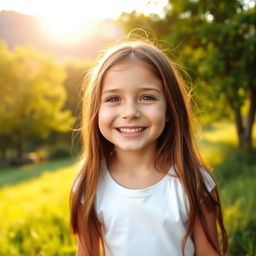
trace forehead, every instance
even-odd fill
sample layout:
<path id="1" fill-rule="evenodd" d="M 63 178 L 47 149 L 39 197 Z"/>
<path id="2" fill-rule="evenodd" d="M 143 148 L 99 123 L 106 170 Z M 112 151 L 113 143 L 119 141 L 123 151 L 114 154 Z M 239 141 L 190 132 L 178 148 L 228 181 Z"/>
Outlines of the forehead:
<path id="1" fill-rule="evenodd" d="M 121 71 L 127 69 L 132 66 L 140 67 L 149 71 L 147 72 L 151 72 L 156 76 L 158 76 L 154 73 L 156 72 L 153 67 L 153 66 L 148 63 L 145 61 L 140 60 L 139 58 L 133 55 L 131 55 L 127 57 L 118 61 L 112 65 L 111 66 L 107 71 L 107 72 L 112 71 Z"/>
<path id="2" fill-rule="evenodd" d="M 162 84 L 161 80 L 155 73 L 151 67 L 147 64 L 134 60 L 126 60 L 114 65 L 106 71 L 105 75 L 104 75 L 102 83 L 103 83 L 103 90 L 105 88 L 104 87 L 115 86 L 127 85 L 131 84 L 139 86 L 142 85 L 150 85 L 158 87 L 159 89 L 162 88 Z"/>

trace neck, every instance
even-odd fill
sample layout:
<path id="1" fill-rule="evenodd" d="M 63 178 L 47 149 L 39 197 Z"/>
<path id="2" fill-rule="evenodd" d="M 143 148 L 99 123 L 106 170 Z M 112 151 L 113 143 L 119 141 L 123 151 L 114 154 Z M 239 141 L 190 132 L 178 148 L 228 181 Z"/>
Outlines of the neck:
<path id="1" fill-rule="evenodd" d="M 109 164 L 114 170 L 122 170 L 122 172 L 132 173 L 133 172 L 137 172 L 138 168 L 140 170 L 150 170 L 154 169 L 156 151 L 155 148 L 151 148 L 151 149 L 139 152 L 137 151 L 121 151 L 117 149 L 116 148 L 115 154 L 114 154 L 112 159 L 110 159 Z"/>

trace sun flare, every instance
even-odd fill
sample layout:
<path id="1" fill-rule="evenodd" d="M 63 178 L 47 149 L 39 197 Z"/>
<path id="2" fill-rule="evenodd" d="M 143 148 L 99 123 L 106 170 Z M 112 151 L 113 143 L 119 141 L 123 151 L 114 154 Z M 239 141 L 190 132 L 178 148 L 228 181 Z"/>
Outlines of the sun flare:
<path id="1" fill-rule="evenodd" d="M 87 36 L 90 31 L 93 24 L 93 20 L 87 20 L 86 23 L 82 22 L 80 24 L 77 19 L 73 19 L 72 22 L 64 18 L 62 19 L 54 19 L 56 18 L 52 19 L 42 20 L 42 24 L 48 35 L 53 39 L 60 42 L 65 43 L 70 43 L 78 41 L 86 36 Z"/>
<path id="2" fill-rule="evenodd" d="M 151 13 L 163 13 L 163 9 L 167 4 L 169 0 L 131 0 L 127 1 L 107 0 L 109 1 L 97 0 L 90 1 L 84 0 L 46 0 L 42 1 L 28 0 L 21 1 L 13 0 L 1 0 L 1 4 L 0 9 L 15 10 L 28 14 L 34 15 L 40 18 L 41 22 L 40 22 L 46 36 L 59 43 L 64 44 L 71 44 L 86 38 L 90 38 L 90 34 L 95 29 L 94 24 L 98 21 L 104 19 L 117 19 L 122 12 L 130 12 L 133 10 L 143 13 L 147 15 Z M 100 32 L 109 34 L 111 31 L 102 29 Z"/>
<path id="3" fill-rule="evenodd" d="M 40 16 L 41 22 L 44 29 L 46 33 L 51 39 L 59 42 L 60 43 L 65 44 L 74 43 L 88 36 L 92 29 L 93 25 L 95 21 L 87 14 L 83 12 L 83 10 L 73 10 L 68 8 L 57 10 L 53 13 L 47 13 L 47 15 Z"/>

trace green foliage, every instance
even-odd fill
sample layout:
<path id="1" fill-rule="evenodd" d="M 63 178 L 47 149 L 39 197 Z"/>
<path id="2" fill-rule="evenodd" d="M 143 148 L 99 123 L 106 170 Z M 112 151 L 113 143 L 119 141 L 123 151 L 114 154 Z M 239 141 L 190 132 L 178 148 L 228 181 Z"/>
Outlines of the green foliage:
<path id="1" fill-rule="evenodd" d="M 213 102 L 213 112 L 216 112 L 216 99 L 218 99 L 218 104 L 229 104 L 231 108 L 235 107 L 240 108 L 250 96 L 250 88 L 255 87 L 255 78 L 252 67 L 256 64 L 254 56 L 255 56 L 256 37 L 255 30 L 256 14 L 253 8 L 246 9 L 239 1 L 233 0 L 228 2 L 222 1 L 215 1 L 214 4 L 209 1 L 176 1 L 172 3 L 174 13 L 183 19 L 178 18 L 178 22 L 170 28 L 172 33 L 165 36 L 168 40 L 172 40 L 178 43 L 182 43 L 179 48 L 182 56 L 183 65 L 198 74 L 194 78 L 197 89 L 196 93 L 207 101 Z M 221 95 L 225 96 L 220 100 Z"/>
<path id="2" fill-rule="evenodd" d="M 0 48 L 0 87 L 1 91 L 0 98 L 0 124 L 0 137 L 6 137 L 16 145 L 19 145 L 19 150 L 22 151 L 22 145 L 28 137 L 34 136 L 39 137 L 46 138 L 51 131 L 67 132 L 75 121 L 69 110 L 63 110 L 67 95 L 63 86 L 63 82 L 65 78 L 65 73 L 62 67 L 50 56 L 45 56 L 40 54 L 32 48 L 26 47 L 17 47 L 12 51 L 8 51 L 2 42 Z"/>
<path id="3" fill-rule="evenodd" d="M 80 109 L 81 111 L 82 90 L 81 90 L 84 78 L 86 75 L 89 69 L 92 65 L 92 63 L 76 61 L 70 61 L 64 64 L 64 66 L 66 74 L 67 75 L 65 80 L 64 81 L 64 86 L 66 91 L 68 95 L 65 106 L 66 108 L 71 110 L 74 116 L 79 117 Z"/>
<path id="4" fill-rule="evenodd" d="M 241 229 L 241 228 L 234 232 L 230 238 L 230 249 L 229 251 L 230 255 L 248 255 L 255 256 L 256 252 L 256 234 L 255 229 L 256 231 L 256 222 L 249 222 L 245 227 Z"/>

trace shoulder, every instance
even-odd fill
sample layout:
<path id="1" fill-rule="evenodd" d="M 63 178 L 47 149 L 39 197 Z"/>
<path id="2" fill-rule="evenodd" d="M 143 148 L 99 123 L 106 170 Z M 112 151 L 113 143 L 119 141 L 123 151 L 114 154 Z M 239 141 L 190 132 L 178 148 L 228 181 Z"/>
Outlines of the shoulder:
<path id="1" fill-rule="evenodd" d="M 205 185 L 208 191 L 211 192 L 214 188 L 216 185 L 214 180 L 211 174 L 208 170 L 201 166 L 199 166 L 199 170 L 201 174 Z M 171 167 L 168 173 L 168 175 L 171 179 L 174 183 L 175 182 L 178 187 L 176 188 L 182 188 L 182 183 L 178 177 L 178 171 L 174 168 L 176 167 Z"/>
<path id="2" fill-rule="evenodd" d="M 210 192 L 214 189 L 216 185 L 214 180 L 212 176 L 209 171 L 207 171 L 204 167 L 200 167 L 199 169 L 203 177 L 204 182 L 206 187 L 209 192 Z"/>
<path id="3" fill-rule="evenodd" d="M 177 204 L 180 209 L 183 213 L 187 214 L 187 213 L 189 209 L 189 202 L 187 194 L 182 183 L 182 182 L 178 176 L 178 171 L 174 168 L 176 167 L 172 167 L 168 173 L 168 193 L 172 195 L 172 197 L 175 197 L 175 201 L 179 204 Z M 203 179 L 203 183 L 205 184 L 206 189 L 210 192 L 214 189 L 216 185 L 215 182 L 210 173 L 206 168 L 200 166 L 198 170 L 199 170 Z"/>

